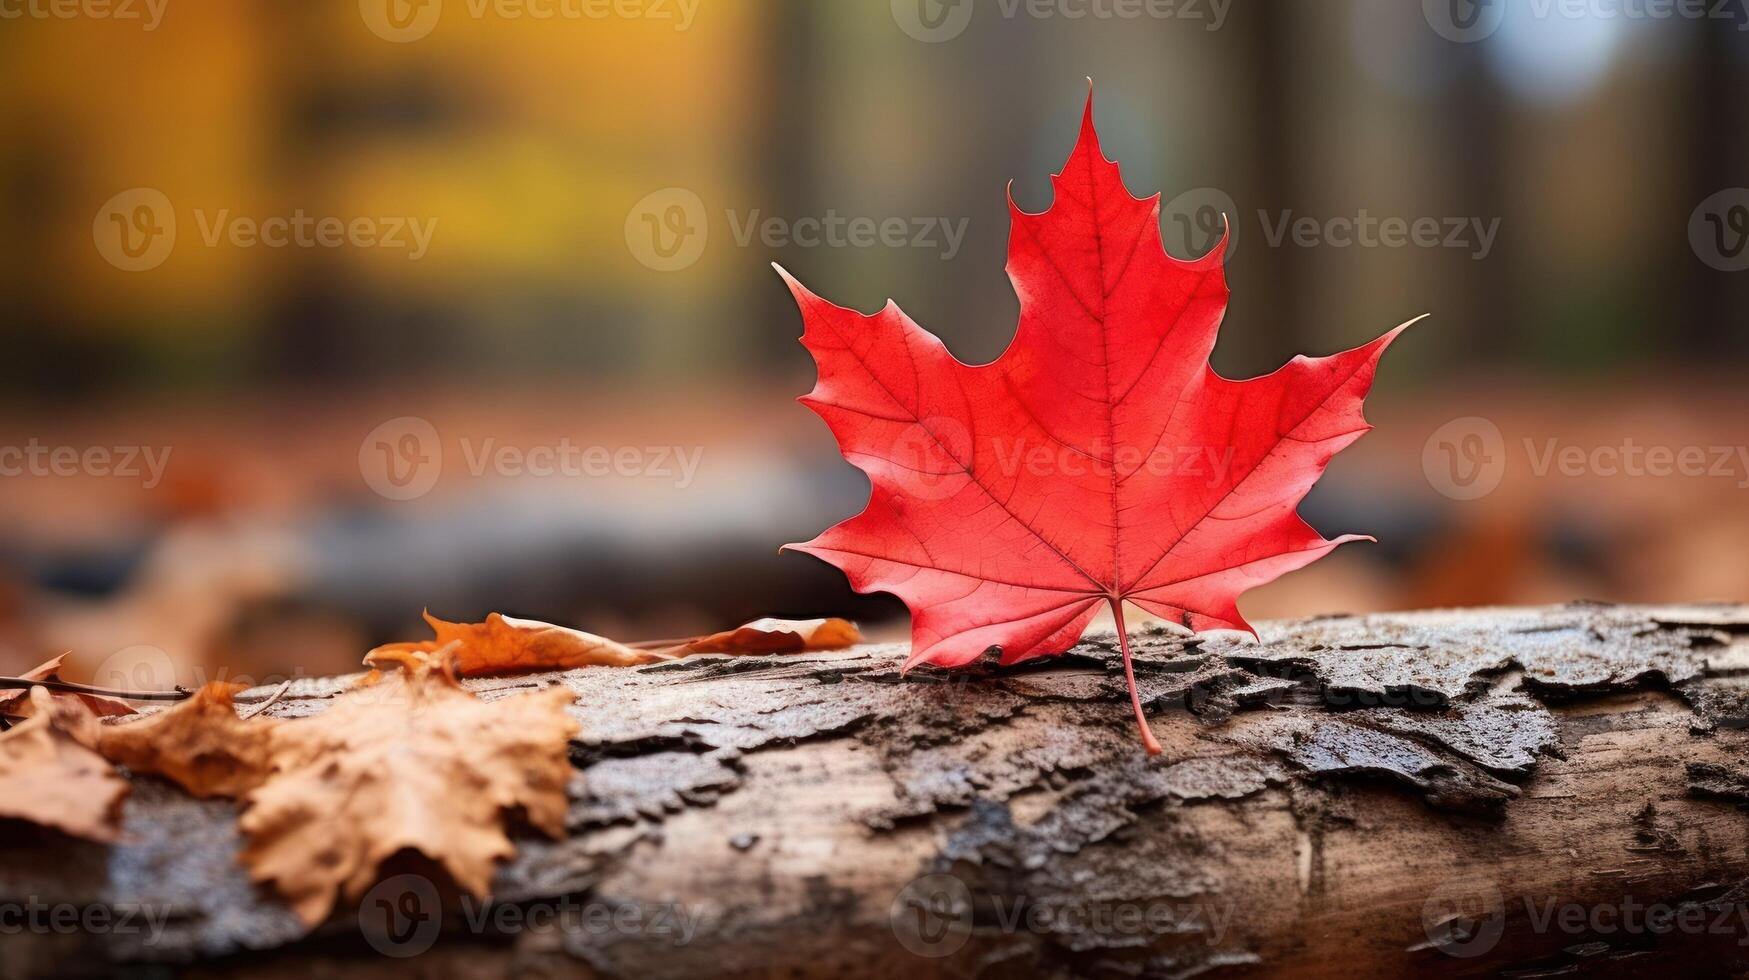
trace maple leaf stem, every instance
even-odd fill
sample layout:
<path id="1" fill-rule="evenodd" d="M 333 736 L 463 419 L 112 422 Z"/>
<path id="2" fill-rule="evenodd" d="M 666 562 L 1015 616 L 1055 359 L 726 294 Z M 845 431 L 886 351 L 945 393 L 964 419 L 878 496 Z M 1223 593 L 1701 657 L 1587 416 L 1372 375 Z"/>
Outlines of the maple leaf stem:
<path id="1" fill-rule="evenodd" d="M 1148 754 L 1157 755 L 1163 753 L 1163 748 L 1153 734 L 1144 713 L 1135 679 L 1131 652 L 1122 610 L 1122 599 L 1116 596 L 1109 596 L 1108 600 L 1113 613 L 1121 648 L 1126 679 L 1138 727 Z"/>

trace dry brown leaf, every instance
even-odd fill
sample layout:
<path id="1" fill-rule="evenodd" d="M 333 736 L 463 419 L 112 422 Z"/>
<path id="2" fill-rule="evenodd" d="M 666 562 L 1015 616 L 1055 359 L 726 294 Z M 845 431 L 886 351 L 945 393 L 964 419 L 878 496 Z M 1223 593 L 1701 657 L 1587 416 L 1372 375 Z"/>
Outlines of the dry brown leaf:
<path id="1" fill-rule="evenodd" d="M 21 819 L 75 836 L 101 842 L 114 841 L 119 834 L 120 803 L 130 787 L 111 765 L 89 746 L 96 740 L 96 716 L 77 699 L 54 698 L 46 688 L 36 687 L 29 690 L 32 712 L 28 718 L 0 736 L 0 816 Z"/>
<path id="2" fill-rule="evenodd" d="M 507 810 L 521 811 L 532 826 L 556 838 L 565 834 L 566 784 L 572 773 L 566 745 L 578 727 L 566 712 L 572 694 L 560 687 L 485 703 L 459 686 L 450 666 L 411 650 L 384 651 L 378 662 L 401 662 L 404 669 L 342 695 L 321 715 L 277 723 L 269 741 L 272 776 L 244 797 L 248 808 L 238 823 L 249 840 L 241 857 L 256 881 L 272 881 L 305 923 L 314 924 L 327 917 L 340 894 L 355 900 L 375 882 L 380 863 L 402 849 L 415 849 L 441 864 L 460 887 L 477 896 L 487 896 L 494 865 L 515 851 L 502 826 Z"/>
<path id="3" fill-rule="evenodd" d="M 122 716 L 134 714 L 136 710 L 125 702 L 114 698 L 97 695 L 51 692 L 56 698 L 77 698 L 99 716 Z M 26 690 L 0 691 L 0 714 L 17 716 L 30 714 Z M 23 679 L 36 681 L 51 680 L 60 680 L 59 671 L 69 653 L 62 653 L 19 676 Z"/>
<path id="4" fill-rule="evenodd" d="M 840 618 L 797 620 L 761 618 L 734 629 L 695 639 L 666 652 L 675 653 L 708 653 L 755 654 L 840 649 L 860 643 L 863 639 L 855 624 Z"/>
<path id="5" fill-rule="evenodd" d="M 105 757 L 135 772 L 163 776 L 198 797 L 236 797 L 259 785 L 269 774 L 269 737 L 277 722 L 270 719 L 241 720 L 236 713 L 232 699 L 241 686 L 212 681 L 177 706 L 131 724 L 103 727 L 98 734 L 98 748 Z"/>
<path id="6" fill-rule="evenodd" d="M 425 612 L 425 618 L 437 634 L 434 640 L 390 644 L 371 650 L 364 660 L 367 665 L 377 666 L 385 656 L 409 652 L 430 653 L 455 643 L 455 670 L 463 677 L 537 670 L 553 670 L 587 666 L 632 666 L 667 659 L 663 654 L 636 650 L 607 638 L 543 622 L 506 617 L 498 613 L 490 613 L 482 624 L 450 623 Z"/>

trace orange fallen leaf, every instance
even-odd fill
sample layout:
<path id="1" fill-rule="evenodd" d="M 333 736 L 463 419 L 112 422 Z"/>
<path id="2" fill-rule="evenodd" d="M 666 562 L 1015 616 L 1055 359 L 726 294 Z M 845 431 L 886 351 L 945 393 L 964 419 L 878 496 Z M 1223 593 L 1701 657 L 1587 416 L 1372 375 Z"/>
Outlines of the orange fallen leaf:
<path id="1" fill-rule="evenodd" d="M 130 724 L 103 727 L 98 734 L 98 750 L 107 758 L 137 773 L 155 774 L 170 780 L 197 797 L 237 797 L 263 782 L 269 776 L 269 737 L 277 722 L 270 719 L 241 720 L 236 713 L 232 699 L 241 686 L 212 681 L 177 706 Z"/>
<path id="2" fill-rule="evenodd" d="M 56 698 L 75 698 L 81 701 L 99 716 L 122 716 L 134 714 L 136 710 L 125 702 L 114 698 L 91 694 L 50 692 Z M 0 691 L 0 714 L 18 716 L 29 714 L 28 691 L 24 690 Z M 60 680 L 59 671 L 69 653 L 62 653 L 19 676 L 23 679 L 36 681 Z"/>
<path id="3" fill-rule="evenodd" d="M 272 881 L 304 922 L 313 925 L 327 917 L 340 895 L 354 901 L 376 881 L 380 863 L 402 849 L 415 849 L 441 864 L 460 887 L 477 896 L 486 897 L 495 863 L 515 853 L 502 825 L 507 810 L 519 810 L 533 827 L 556 838 L 565 834 L 566 784 L 572 773 L 566 745 L 578 727 L 566 712 L 573 696 L 562 687 L 485 702 L 459 686 L 447 650 L 440 659 L 403 649 L 386 651 L 379 661 L 400 663 L 403 669 L 341 695 L 323 714 L 276 723 L 268 741 L 271 775 L 243 797 L 247 808 L 238 823 L 248 839 L 242 858 L 255 881 Z"/>
<path id="4" fill-rule="evenodd" d="M 861 643 L 862 637 L 857 627 L 849 621 L 838 618 L 803 620 L 789 620 L 761 618 L 734 629 L 694 639 L 665 652 L 676 653 L 712 653 L 751 654 L 840 649 Z"/>
<path id="5" fill-rule="evenodd" d="M 455 643 L 455 669 L 460 676 L 475 676 L 523 671 L 567 669 L 584 666 L 631 666 L 669 659 L 661 653 L 640 651 L 604 637 L 543 622 L 507 617 L 495 612 L 488 615 L 484 622 L 475 624 L 453 623 L 436 618 L 427 611 L 423 616 L 437 634 L 434 640 L 386 644 L 371 650 L 364 663 L 375 666 L 389 656 L 405 653 L 431 653 Z"/>
<path id="6" fill-rule="evenodd" d="M 119 834 L 120 803 L 130 787 L 111 765 L 90 747 L 96 740 L 97 717 L 77 699 L 54 698 L 46 688 L 36 687 L 29 691 L 32 711 L 28 718 L 0 736 L 0 816 L 21 819 L 78 837 L 101 842 L 115 841 Z"/>

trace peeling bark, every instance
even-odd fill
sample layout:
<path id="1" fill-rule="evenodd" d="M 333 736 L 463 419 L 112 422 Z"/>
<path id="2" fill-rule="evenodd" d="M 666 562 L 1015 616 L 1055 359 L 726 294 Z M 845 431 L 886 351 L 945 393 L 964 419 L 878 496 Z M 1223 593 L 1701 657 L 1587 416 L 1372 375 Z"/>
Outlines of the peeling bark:
<path id="1" fill-rule="evenodd" d="M 527 837 L 496 879 L 494 905 L 466 902 L 417 854 L 384 871 L 394 882 L 425 882 L 412 907 L 399 889 L 378 909 L 345 909 L 309 936 L 271 892 L 250 885 L 239 864 L 233 804 L 193 800 L 157 780 L 135 778 L 122 843 L 103 849 L 14 824 L 0 842 L 0 901 L 154 911 L 161 929 L 18 933 L 5 939 L 7 977 L 168 964 L 193 973 L 368 975 L 402 968 L 378 953 L 418 951 L 421 975 L 593 974 L 623 976 L 900 974 L 914 976 L 1458 975 L 1628 975 L 1690 968 L 1721 975 L 1749 971 L 1749 705 L 1749 609 L 1740 606 L 1622 607 L 1586 605 L 1328 618 L 1261 625 L 1261 639 L 1138 631 L 1132 637 L 1139 694 L 1166 754 L 1150 759 L 1136 740 L 1115 636 L 1091 635 L 1066 655 L 1017 667 L 900 673 L 902 646 L 770 657 L 696 657 L 631 669 L 601 668 L 468 682 L 484 696 L 554 683 L 573 690 L 581 723 L 568 840 Z M 296 682 L 266 712 L 288 718 L 321 712 L 341 681 Z"/>

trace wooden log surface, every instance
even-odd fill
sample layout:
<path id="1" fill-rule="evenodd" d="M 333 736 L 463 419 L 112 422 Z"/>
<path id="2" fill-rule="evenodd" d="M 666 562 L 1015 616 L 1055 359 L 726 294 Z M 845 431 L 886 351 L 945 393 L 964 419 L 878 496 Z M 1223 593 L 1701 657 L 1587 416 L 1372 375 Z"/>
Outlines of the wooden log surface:
<path id="1" fill-rule="evenodd" d="M 1137 678 L 1165 755 L 1146 757 L 1134 731 L 1113 636 L 1092 634 L 1068 654 L 1009 669 L 898 672 L 905 649 L 894 645 L 774 657 L 697 657 L 635 669 L 598 668 L 467 682 L 485 697 L 556 683 L 572 689 L 581 724 L 567 840 L 523 834 L 488 903 L 461 896 L 425 858 L 401 854 L 370 894 L 311 932 L 241 870 L 233 803 L 195 800 L 157 780 L 135 777 L 121 843 L 103 848 L 9 822 L 0 841 L 0 970 L 6 977 L 111 973 L 279 976 L 826 976 L 985 977 L 1747 975 L 1749 960 L 1749 606 L 1576 606 L 1448 611 L 1263 623 L 1260 638 L 1137 633 Z M 285 718 L 321 712 L 345 680 L 299 680 L 267 712 Z"/>

